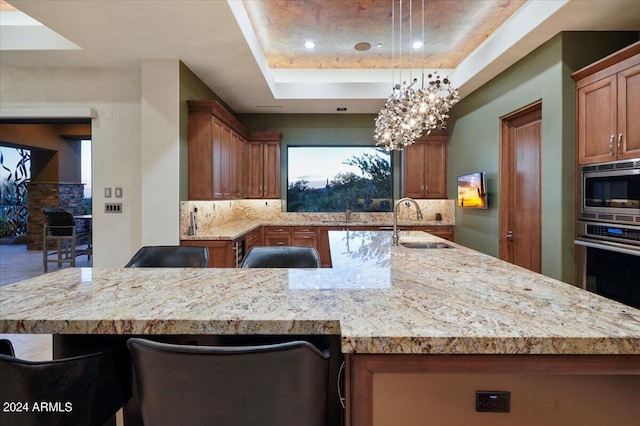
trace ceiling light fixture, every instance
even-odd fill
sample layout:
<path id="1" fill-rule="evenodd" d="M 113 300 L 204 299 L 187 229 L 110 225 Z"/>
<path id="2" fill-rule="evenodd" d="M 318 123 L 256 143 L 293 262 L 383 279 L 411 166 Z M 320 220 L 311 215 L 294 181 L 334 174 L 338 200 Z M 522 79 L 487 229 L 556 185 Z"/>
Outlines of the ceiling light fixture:
<path id="1" fill-rule="evenodd" d="M 392 92 L 375 121 L 375 130 L 374 137 L 378 146 L 382 146 L 388 151 L 401 149 L 412 144 L 425 133 L 430 134 L 433 129 L 445 129 L 449 109 L 459 100 L 458 90 L 452 88 L 448 77 L 441 78 L 436 71 L 427 75 L 428 80 L 425 84 L 424 65 L 424 43 L 420 46 L 422 50 L 422 81 L 420 89 L 415 86 L 419 79 L 412 78 L 411 49 L 409 49 L 408 67 L 410 84 L 402 80 L 402 44 L 403 0 L 399 0 L 398 26 L 399 78 L 400 83 L 395 83 L 395 50 L 396 44 L 395 40 L 396 0 L 392 0 L 392 27 Z M 409 44 L 412 37 L 412 0 L 409 0 Z M 424 21 L 425 11 L 424 0 L 422 0 L 422 38 L 424 42 Z"/>
<path id="2" fill-rule="evenodd" d="M 314 49 L 316 45 L 317 44 L 313 41 L 305 41 L 304 46 L 307 49 Z"/>

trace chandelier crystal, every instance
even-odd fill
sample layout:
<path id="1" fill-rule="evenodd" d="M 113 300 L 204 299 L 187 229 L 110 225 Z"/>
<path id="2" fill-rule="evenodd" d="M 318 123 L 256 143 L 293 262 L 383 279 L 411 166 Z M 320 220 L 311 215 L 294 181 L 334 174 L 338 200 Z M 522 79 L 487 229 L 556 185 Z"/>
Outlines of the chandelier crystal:
<path id="1" fill-rule="evenodd" d="M 428 75 L 426 85 L 423 71 L 421 88 L 416 87 L 418 80 L 414 77 L 409 85 L 405 80 L 402 84 L 394 83 L 392 92 L 375 120 L 374 138 L 377 146 L 382 146 L 388 151 L 401 149 L 412 144 L 424 134 L 430 134 L 433 129 L 446 129 L 446 120 L 449 116 L 448 113 L 452 106 L 459 101 L 459 94 L 457 90 L 451 87 L 451 83 L 448 77 L 441 78 L 436 70 Z M 423 41 L 424 39 L 424 0 L 422 4 L 423 28 Z M 395 6 L 392 1 L 392 20 L 395 20 Z M 402 13 L 402 0 L 400 0 L 400 16 Z M 400 27 L 400 44 L 402 44 L 402 32 Z M 392 25 L 392 33 L 395 38 L 395 30 Z M 398 22 L 402 23 L 402 15 Z M 400 58 L 402 50 L 400 46 Z M 411 16 L 409 20 L 411 26 Z"/>

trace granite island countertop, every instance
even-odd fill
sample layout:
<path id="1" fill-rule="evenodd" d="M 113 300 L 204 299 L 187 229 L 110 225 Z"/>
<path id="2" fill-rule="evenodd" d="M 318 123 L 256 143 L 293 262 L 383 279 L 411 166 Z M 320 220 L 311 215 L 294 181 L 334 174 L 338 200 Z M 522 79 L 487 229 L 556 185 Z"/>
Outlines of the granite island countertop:
<path id="1" fill-rule="evenodd" d="M 391 245 L 391 233 L 382 231 L 329 231 L 333 268 L 313 269 L 241 269 L 67 268 L 24 281 L 0 287 L 0 333 L 122 334 L 336 334 L 341 336 L 343 353 L 519 354 L 640 354 L 640 311 L 422 232 L 400 232 L 401 242 L 445 242 L 453 248 L 419 249 Z"/>

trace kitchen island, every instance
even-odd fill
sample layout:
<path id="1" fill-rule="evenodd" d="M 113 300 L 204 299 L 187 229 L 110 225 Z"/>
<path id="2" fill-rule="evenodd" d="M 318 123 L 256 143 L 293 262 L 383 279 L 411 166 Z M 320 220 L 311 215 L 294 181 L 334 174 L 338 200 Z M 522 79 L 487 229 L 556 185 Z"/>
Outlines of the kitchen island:
<path id="1" fill-rule="evenodd" d="M 340 338 L 341 351 L 345 356 L 346 421 L 353 425 L 373 425 L 377 374 L 383 380 L 387 374 L 527 374 L 621 376 L 640 399 L 640 311 L 422 232 L 400 232 L 400 243 L 447 243 L 450 248 L 414 248 L 391 245 L 391 233 L 380 231 L 329 231 L 333 269 L 179 269 L 69 268 L 0 288 L 0 332 L 90 335 L 334 335 Z M 628 415 L 636 415 L 639 408 L 630 406 Z"/>

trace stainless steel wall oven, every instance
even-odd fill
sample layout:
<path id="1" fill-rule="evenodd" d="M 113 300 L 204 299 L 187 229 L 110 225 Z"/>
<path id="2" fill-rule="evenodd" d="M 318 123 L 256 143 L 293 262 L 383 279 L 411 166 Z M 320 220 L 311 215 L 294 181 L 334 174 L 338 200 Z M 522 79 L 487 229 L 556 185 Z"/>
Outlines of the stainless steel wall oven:
<path id="1" fill-rule="evenodd" d="M 580 192 L 576 247 L 577 284 L 590 291 L 640 309 L 640 158 L 629 160 L 587 165 L 580 167 Z"/>
<path id="2" fill-rule="evenodd" d="M 580 195 L 580 219 L 602 221 L 617 223 L 634 223 L 640 225 L 640 159 L 627 160 L 581 166 Z"/>

